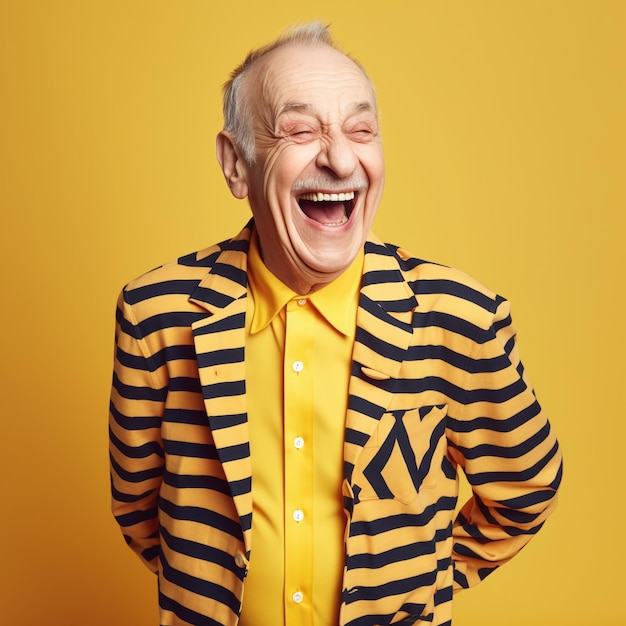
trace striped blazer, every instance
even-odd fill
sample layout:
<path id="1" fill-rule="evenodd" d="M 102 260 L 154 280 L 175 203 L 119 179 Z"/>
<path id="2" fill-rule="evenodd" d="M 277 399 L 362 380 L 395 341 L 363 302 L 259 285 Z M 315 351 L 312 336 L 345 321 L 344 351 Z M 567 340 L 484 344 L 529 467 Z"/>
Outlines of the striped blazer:
<path id="1" fill-rule="evenodd" d="M 474 585 L 516 554 L 539 529 L 555 505 L 561 470 L 560 448 L 520 364 L 508 303 L 457 270 L 422 261 L 371 237 L 366 244 L 345 425 L 343 496 L 347 522 L 340 622 L 342 626 L 450 624 L 452 592 Z M 237 625 L 251 550 L 253 481 L 247 420 L 245 369 L 246 261 L 252 221 L 236 238 L 155 269 L 125 287 L 118 302 L 115 363 L 110 409 L 110 450 L 113 512 L 130 546 L 159 578 L 160 624 Z M 461 468 L 472 487 L 473 497 L 455 514 Z"/>

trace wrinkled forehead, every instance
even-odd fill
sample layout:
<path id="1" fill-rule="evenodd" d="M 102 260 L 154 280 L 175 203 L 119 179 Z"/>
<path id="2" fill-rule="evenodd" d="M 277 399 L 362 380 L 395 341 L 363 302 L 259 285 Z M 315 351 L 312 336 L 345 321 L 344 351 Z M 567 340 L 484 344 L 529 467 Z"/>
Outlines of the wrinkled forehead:
<path id="1" fill-rule="evenodd" d="M 320 108 L 369 103 L 372 111 L 376 112 L 376 100 L 372 84 L 362 69 L 351 59 L 337 50 L 325 44 L 288 44 L 272 51 L 258 62 L 247 79 L 248 94 L 254 106 L 276 114 L 286 106 L 297 104 L 311 104 Z"/>

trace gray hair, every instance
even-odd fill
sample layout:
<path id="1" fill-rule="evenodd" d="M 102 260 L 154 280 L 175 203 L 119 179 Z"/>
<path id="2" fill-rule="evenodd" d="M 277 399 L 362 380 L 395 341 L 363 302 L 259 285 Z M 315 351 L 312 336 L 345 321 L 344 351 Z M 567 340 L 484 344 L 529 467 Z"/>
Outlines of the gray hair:
<path id="1" fill-rule="evenodd" d="M 248 164 L 253 164 L 255 160 L 255 141 L 253 123 L 253 113 L 250 101 L 243 93 L 246 75 L 254 64 L 269 53 L 276 49 L 288 44 L 305 44 L 312 45 L 323 44 L 331 47 L 343 53 L 335 44 L 328 27 L 317 20 L 307 24 L 291 27 L 273 41 L 266 45 L 249 52 L 245 59 L 231 74 L 229 79 L 224 85 L 223 113 L 224 117 L 224 130 L 228 132 L 241 151 Z M 363 73 L 371 84 L 370 80 L 362 66 L 352 59 Z"/>

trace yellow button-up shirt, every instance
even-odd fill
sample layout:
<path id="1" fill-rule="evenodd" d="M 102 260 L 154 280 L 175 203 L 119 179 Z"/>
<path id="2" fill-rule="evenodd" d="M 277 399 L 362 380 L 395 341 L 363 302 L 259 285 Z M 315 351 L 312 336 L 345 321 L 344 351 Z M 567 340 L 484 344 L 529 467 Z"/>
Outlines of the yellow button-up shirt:
<path id="1" fill-rule="evenodd" d="M 298 295 L 276 278 L 264 265 L 259 252 L 258 239 L 253 235 L 248 262 L 249 297 L 246 331 L 246 377 L 253 483 L 253 510 L 251 556 L 244 594 L 240 626 L 326 626 L 337 624 L 343 571 L 345 521 L 341 491 L 343 475 L 343 440 L 355 322 L 363 259 L 362 253 L 342 275 L 325 287 L 307 296 Z"/>

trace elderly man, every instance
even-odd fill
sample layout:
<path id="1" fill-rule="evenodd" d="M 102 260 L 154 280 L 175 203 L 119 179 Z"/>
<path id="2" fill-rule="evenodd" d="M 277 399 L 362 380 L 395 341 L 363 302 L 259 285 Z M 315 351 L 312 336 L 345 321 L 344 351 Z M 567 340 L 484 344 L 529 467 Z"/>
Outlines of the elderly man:
<path id="1" fill-rule="evenodd" d="M 237 237 L 162 266 L 132 282 L 120 295 L 110 422 L 113 511 L 130 546 L 159 578 L 160 624 L 291 626 L 450 624 L 453 592 L 476 584 L 516 554 L 539 529 L 555 505 L 561 469 L 559 447 L 519 361 L 508 303 L 463 273 L 419 260 L 400 248 L 379 242 L 369 231 L 383 191 L 384 165 L 374 90 L 362 67 L 335 48 L 325 27 L 315 23 L 294 30 L 247 57 L 225 86 L 225 129 L 217 136 L 217 156 L 232 194 L 250 203 L 253 219 Z M 456 514 L 459 468 L 466 474 L 474 495 Z"/>

